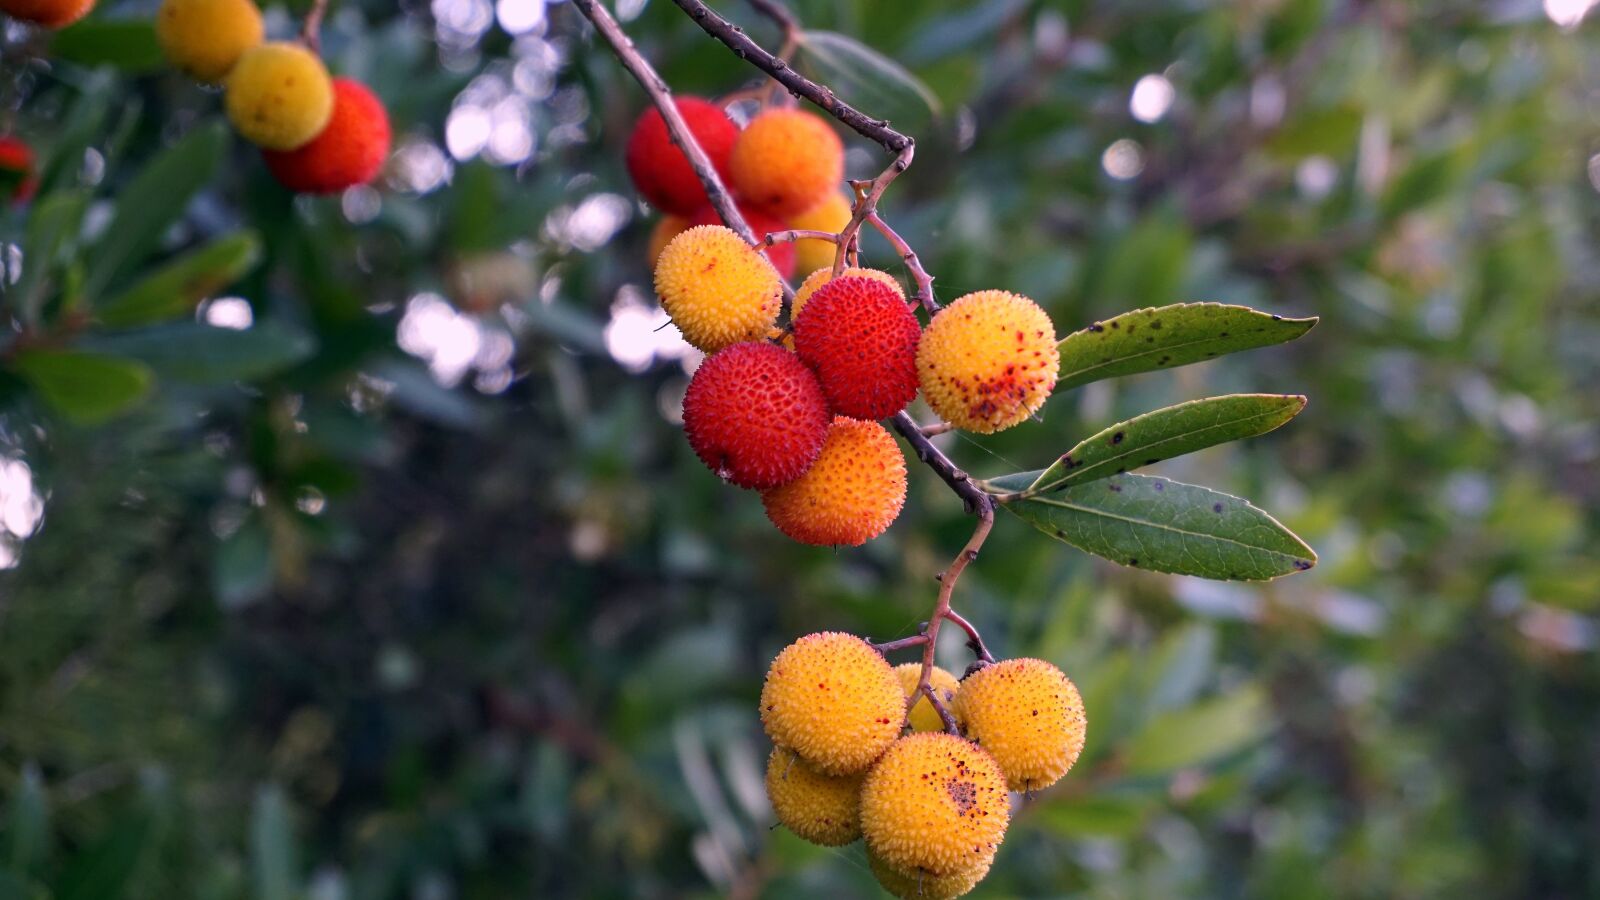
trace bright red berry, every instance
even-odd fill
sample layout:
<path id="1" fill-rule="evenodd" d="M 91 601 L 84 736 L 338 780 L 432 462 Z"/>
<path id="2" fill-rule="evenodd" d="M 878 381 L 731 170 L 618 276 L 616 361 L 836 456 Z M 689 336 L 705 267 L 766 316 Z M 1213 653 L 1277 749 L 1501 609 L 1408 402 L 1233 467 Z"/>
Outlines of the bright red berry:
<path id="1" fill-rule="evenodd" d="M 267 167 L 284 186 L 295 192 L 318 194 L 336 193 L 352 186 L 367 183 L 377 176 L 389 154 L 391 130 L 384 104 L 369 88 L 351 79 L 336 77 L 333 81 L 334 101 L 331 117 L 321 132 L 307 144 L 290 151 L 262 151 Z"/>
<path id="2" fill-rule="evenodd" d="M 794 324 L 795 347 L 800 358 L 815 370 L 833 412 L 856 419 L 879 420 L 898 414 L 915 396 L 918 388 L 916 353 L 921 329 L 916 317 L 898 290 L 872 277 L 844 276 L 825 283 L 811 295 Z"/>
<path id="3" fill-rule="evenodd" d="M 710 201 L 685 155 L 672 141 L 665 121 L 658 110 L 650 108 L 638 119 L 628 139 L 625 154 L 627 168 L 639 193 L 664 213 L 690 217 Z M 697 97 L 677 97 L 674 102 L 692 134 L 710 159 L 714 167 L 726 181 L 730 154 L 740 131 L 720 106 Z"/>
<path id="4" fill-rule="evenodd" d="M 684 401 L 684 427 L 689 444 L 712 471 L 739 487 L 767 490 L 802 476 L 818 457 L 829 428 L 830 418 L 824 396 L 814 374 L 793 354 L 775 345 L 758 341 L 734 344 L 708 357 L 692 377 Z"/>

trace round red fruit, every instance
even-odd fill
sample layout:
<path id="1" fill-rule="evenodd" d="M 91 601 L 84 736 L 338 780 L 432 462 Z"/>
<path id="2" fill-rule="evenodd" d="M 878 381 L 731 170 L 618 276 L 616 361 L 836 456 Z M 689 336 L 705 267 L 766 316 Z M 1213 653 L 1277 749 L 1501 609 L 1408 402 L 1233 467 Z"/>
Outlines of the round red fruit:
<path id="1" fill-rule="evenodd" d="M 321 132 L 307 144 L 290 151 L 262 151 L 267 167 L 279 182 L 292 191 L 313 194 L 328 194 L 371 181 L 380 171 L 388 155 L 391 141 L 391 130 L 386 110 L 380 99 L 366 86 L 348 78 L 334 78 L 333 83 L 334 103 L 330 119 Z"/>
<path id="2" fill-rule="evenodd" d="M 771 343 L 745 342 L 729 346 L 705 359 L 689 383 L 684 402 L 684 425 L 688 442 L 702 461 L 722 478 L 740 487 L 765 490 L 791 481 L 803 475 L 818 457 L 831 421 L 824 396 L 815 376 L 795 355 Z"/>
<path id="3" fill-rule="evenodd" d="M 672 141 L 664 119 L 658 110 L 650 108 L 637 120 L 627 142 L 625 156 L 627 168 L 639 193 L 662 212 L 682 216 L 691 216 L 708 203 L 708 197 L 686 156 Z M 674 102 L 692 134 L 723 178 L 727 180 L 729 158 L 739 131 L 722 107 L 701 98 L 680 96 Z"/>
<path id="4" fill-rule="evenodd" d="M 824 284 L 808 300 L 794 324 L 795 349 L 800 358 L 814 369 L 832 410 L 839 415 L 866 420 L 880 420 L 897 414 L 915 397 L 918 386 L 915 351 L 922 331 L 914 313 L 896 289 L 876 279 L 859 276 L 844 276 Z"/>

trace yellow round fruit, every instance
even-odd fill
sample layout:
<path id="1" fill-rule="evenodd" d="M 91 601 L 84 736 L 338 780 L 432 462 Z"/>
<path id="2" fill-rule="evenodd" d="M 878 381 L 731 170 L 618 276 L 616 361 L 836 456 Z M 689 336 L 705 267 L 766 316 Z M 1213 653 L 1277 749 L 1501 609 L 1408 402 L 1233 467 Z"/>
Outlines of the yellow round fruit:
<path id="1" fill-rule="evenodd" d="M 775 216 L 785 218 L 803 213 L 839 189 L 843 176 L 843 145 L 834 129 L 819 116 L 796 109 L 774 108 L 761 113 L 740 133 L 734 144 L 730 159 L 730 174 L 734 189 L 747 202 Z"/>
<path id="2" fill-rule="evenodd" d="M 859 798 L 864 772 L 843 776 L 829 776 L 818 771 L 789 749 L 778 747 L 770 753 L 765 779 L 767 793 L 778 822 L 803 839 L 822 846 L 842 846 L 860 838 Z"/>
<path id="3" fill-rule="evenodd" d="M 912 731 L 923 732 L 936 732 L 944 730 L 944 724 L 940 716 L 924 696 L 913 705 L 908 715 L 908 723 Z M 946 710 L 954 714 L 953 702 L 959 690 L 960 682 L 949 672 L 935 665 L 930 671 L 930 685 Z M 897 665 L 894 670 L 908 699 L 917 689 L 921 671 L 920 662 Z"/>
<path id="4" fill-rule="evenodd" d="M 923 396 L 933 410 L 956 427 L 978 433 L 995 433 L 1024 421 L 1042 406 L 1053 390 L 1058 373 L 1059 357 L 1054 328 L 1046 313 L 1029 298 L 1002 291 L 990 290 L 964 295 L 937 313 L 924 331 L 917 353 L 918 375 Z"/>
<path id="5" fill-rule="evenodd" d="M 931 876 L 924 873 L 906 874 L 894 869 L 869 850 L 867 856 L 870 870 L 883 889 L 892 895 L 903 900 L 954 900 L 967 894 L 986 876 L 993 863 L 987 861 L 974 867 L 945 876 Z"/>
<path id="6" fill-rule="evenodd" d="M 730 229 L 713 224 L 688 228 L 667 243 L 656 264 L 655 287 L 665 310 L 689 343 L 709 354 L 738 342 L 765 340 L 776 321 L 782 302 L 782 281 L 773 266 Z"/>
<path id="7" fill-rule="evenodd" d="M 793 229 L 822 231 L 838 234 L 849 223 L 852 213 L 851 203 L 843 194 L 830 193 L 819 203 L 807 210 L 789 219 L 788 226 Z M 807 272 L 823 268 L 831 269 L 836 253 L 836 244 L 828 241 L 812 238 L 795 241 L 795 272 Z"/>
<path id="8" fill-rule="evenodd" d="M 1054 784 L 1072 768 L 1084 746 L 1086 735 L 1086 715 L 1081 695 L 1073 683 L 1058 667 L 1038 659 L 1020 658 L 989 665 L 963 680 L 956 701 L 965 734 L 991 754 L 1006 777 L 1010 790 L 1037 791 Z"/>
<path id="9" fill-rule="evenodd" d="M 652 271 L 656 268 L 662 252 L 671 240 L 690 227 L 688 219 L 668 214 L 664 216 L 653 227 L 648 240 L 647 259 Z"/>
<path id="10" fill-rule="evenodd" d="M 253 0 L 163 0 L 155 22 L 156 35 L 166 57 L 175 67 L 204 82 L 221 82 L 244 53 L 262 42 L 264 33 L 261 13 Z"/>
<path id="11" fill-rule="evenodd" d="M 919 876 L 946 877 L 989 865 L 1004 837 L 1009 820 L 1009 799 L 1004 778 L 990 754 L 963 738 L 942 733 L 914 733 L 898 740 L 869 771 L 863 784 L 861 803 L 862 828 L 869 850 L 895 871 L 914 878 Z"/>
<path id="12" fill-rule="evenodd" d="M 761 695 L 761 718 L 767 734 L 777 746 L 790 748 L 823 774 L 838 776 L 859 773 L 868 767 L 898 738 L 904 721 L 905 703 L 899 684 L 887 662 L 872 646 L 857 636 L 836 632 L 824 632 L 804 636 L 784 649 L 772 662 Z"/>
<path id="13" fill-rule="evenodd" d="M 241 55 L 227 78 L 225 104 L 228 117 L 238 131 L 249 141 L 268 150 L 293 150 L 309 142 L 323 130 L 332 115 L 334 94 L 330 77 L 321 60 L 306 47 L 286 42 L 270 42 L 256 46 Z"/>
<path id="14" fill-rule="evenodd" d="M 818 457 L 801 477 L 763 492 L 762 499 L 768 517 L 780 531 L 797 541 L 816 546 L 858 546 L 883 533 L 900 513 L 906 496 L 907 475 L 904 457 L 891 434 L 879 423 L 840 417 L 834 417 Z"/>

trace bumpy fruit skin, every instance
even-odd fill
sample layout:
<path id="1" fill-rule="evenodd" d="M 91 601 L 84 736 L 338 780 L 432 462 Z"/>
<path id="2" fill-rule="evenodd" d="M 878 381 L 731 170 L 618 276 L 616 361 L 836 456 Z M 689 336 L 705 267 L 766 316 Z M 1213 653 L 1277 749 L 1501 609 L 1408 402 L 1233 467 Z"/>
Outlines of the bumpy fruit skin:
<path id="1" fill-rule="evenodd" d="M 1073 767 L 1085 744 L 1087 715 L 1079 691 L 1060 669 L 1036 658 L 1009 659 L 986 667 L 964 679 L 955 701 L 965 734 L 991 754 L 1003 772 L 1012 791 L 1040 790 L 1054 784 Z"/>
<path id="2" fill-rule="evenodd" d="M 766 259 L 752 249 L 730 229 L 716 225 L 690 227 L 669 242 L 661 254 L 655 269 L 655 286 L 663 307 L 689 343 L 709 354 L 737 342 L 765 339 L 775 322 L 782 303 L 782 284 L 778 272 Z"/>
<path id="3" fill-rule="evenodd" d="M 989 865 L 1003 839 L 1009 822 L 1009 799 L 1004 779 L 993 759 L 984 750 L 958 736 L 942 733 L 914 733 L 898 740 L 870 769 L 862 788 L 862 828 L 869 850 L 894 870 L 913 878 L 920 876 L 946 877 Z"/>
<path id="4" fill-rule="evenodd" d="M 1042 309 L 1026 297 L 1002 291 L 990 290 L 967 294 L 938 312 L 924 331 L 917 353 L 917 366 L 923 397 L 937 414 L 960 429 L 980 433 L 993 433 L 1019 424 L 1040 408 L 1053 390 L 1058 373 L 1059 357 L 1053 325 Z"/>
<path id="5" fill-rule="evenodd" d="M 791 321 L 797 320 L 812 296 L 824 285 L 832 279 L 831 260 L 828 265 L 811 272 L 796 290 L 790 313 Z M 904 293 L 898 281 L 892 276 L 880 270 L 855 267 L 845 267 L 842 271 L 840 277 L 851 276 L 872 278 L 892 288 L 904 299 Z"/>
<path id="6" fill-rule="evenodd" d="M 691 226 L 686 218 L 673 215 L 664 215 L 652 228 L 647 245 L 647 260 L 652 272 L 657 267 L 662 252 L 670 241 Z"/>
<path id="7" fill-rule="evenodd" d="M 766 732 L 776 745 L 793 750 L 820 772 L 838 777 L 865 771 L 899 736 L 904 721 L 905 701 L 898 683 L 884 657 L 858 636 L 837 632 L 823 632 L 804 636 L 781 651 L 771 664 L 761 695 L 761 718 Z"/>
<path id="8" fill-rule="evenodd" d="M 867 854 L 869 869 L 885 891 L 902 900 L 954 900 L 969 893 L 989 872 L 992 862 L 987 861 L 980 865 L 945 876 L 931 876 L 924 873 L 904 874 L 893 868 L 869 850 Z"/>
<path id="9" fill-rule="evenodd" d="M 38 181 L 34 151 L 31 146 L 21 139 L 10 136 L 0 136 L 0 200 L 6 200 L 19 205 L 31 199 L 38 187 Z"/>
<path id="10" fill-rule="evenodd" d="M 244 53 L 262 42 L 264 33 L 261 13 L 253 0 L 163 0 L 155 22 L 156 36 L 169 63 L 199 80 L 210 83 L 221 82 Z"/>
<path id="11" fill-rule="evenodd" d="M 832 409 L 838 414 L 860 419 L 879 420 L 898 414 L 918 393 L 916 350 L 922 329 L 900 291 L 870 277 L 840 276 L 815 291 L 793 323 L 796 352 L 816 372 Z"/>
<path id="12" fill-rule="evenodd" d="M 58 29 L 76 22 L 93 9 L 96 0 L 0 0 L 0 11 L 13 18 L 34 23 L 49 28 Z"/>
<path id="13" fill-rule="evenodd" d="M 818 845 L 831 847 L 844 845 L 860 838 L 860 788 L 865 772 L 842 776 L 829 776 L 818 771 L 789 749 L 777 747 L 770 754 L 765 779 L 767 794 L 779 822 L 802 839 Z"/>
<path id="14" fill-rule="evenodd" d="M 792 229 L 824 231 L 837 234 L 849 223 L 852 211 L 850 201 L 842 194 L 830 193 L 820 203 L 790 218 L 788 224 Z M 802 239 L 794 243 L 796 258 L 796 271 L 809 272 L 825 267 L 831 268 L 836 252 L 836 245 L 827 241 L 816 239 Z"/>
<path id="15" fill-rule="evenodd" d="M 672 141 L 664 119 L 658 110 L 651 108 L 639 116 L 627 141 L 625 152 L 626 165 L 637 190 L 653 205 L 663 212 L 684 217 L 691 216 L 708 203 L 708 198 L 688 159 Z M 676 98 L 675 103 L 691 132 L 725 181 L 729 176 L 729 158 L 739 131 L 722 107 L 700 98 L 684 96 Z"/>
<path id="16" fill-rule="evenodd" d="M 908 715 L 908 724 L 913 732 L 944 732 L 944 723 L 926 697 L 922 697 L 913 706 Z M 954 714 L 953 702 L 959 690 L 960 683 L 953 674 L 935 665 L 930 671 L 930 685 L 946 710 Z M 920 678 L 921 666 L 920 661 L 897 665 L 894 671 L 908 700 L 916 690 Z"/>
<path id="17" fill-rule="evenodd" d="M 733 345 L 706 358 L 691 379 L 684 400 L 685 435 L 696 454 L 714 472 L 737 486 L 765 490 L 800 478 L 817 459 L 827 435 L 829 423 L 825 400 L 813 374 L 792 354 L 773 344 L 752 342 Z"/>
<path id="18" fill-rule="evenodd" d="M 391 130 L 386 110 L 380 99 L 366 86 L 347 78 L 337 78 L 333 80 L 334 96 L 333 113 L 324 129 L 307 144 L 291 151 L 262 151 L 267 167 L 278 181 L 291 191 L 312 194 L 330 194 L 369 182 L 378 175 L 388 155 L 391 143 Z"/>
<path id="19" fill-rule="evenodd" d="M 816 115 L 796 109 L 769 109 L 756 117 L 739 136 L 733 147 L 729 165 L 734 188 L 742 199 L 776 216 L 789 217 L 803 213 L 837 191 L 843 176 L 843 146 L 838 136 L 828 124 Z"/>
<path id="20" fill-rule="evenodd" d="M 273 150 L 293 150 L 306 144 L 318 135 L 327 124 L 333 112 L 334 94 L 331 79 L 321 60 L 306 47 L 286 42 L 268 42 L 246 51 L 238 60 L 227 79 L 225 105 L 229 119 L 245 138 L 263 148 Z"/>
<path id="21" fill-rule="evenodd" d="M 768 234 L 788 230 L 781 220 L 753 208 L 741 206 L 740 211 L 756 236 L 760 238 Z M 760 251 L 770 261 L 781 276 L 786 279 L 792 276 L 795 270 L 795 251 L 793 243 L 781 243 Z M 690 218 L 690 225 L 725 225 L 724 221 L 714 208 L 707 205 Z"/>
<path id="22" fill-rule="evenodd" d="M 904 457 L 889 432 L 877 423 L 836 416 L 815 462 L 798 479 L 764 492 L 762 498 L 769 519 L 785 534 L 796 541 L 817 546 L 858 546 L 883 533 L 898 516 L 904 504 L 907 483 Z"/>

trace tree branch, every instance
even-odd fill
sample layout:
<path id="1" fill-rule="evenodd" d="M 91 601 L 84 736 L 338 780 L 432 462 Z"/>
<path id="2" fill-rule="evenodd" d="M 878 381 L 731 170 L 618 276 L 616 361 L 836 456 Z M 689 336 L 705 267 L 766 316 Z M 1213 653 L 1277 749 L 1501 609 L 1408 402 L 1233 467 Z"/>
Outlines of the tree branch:
<path id="1" fill-rule="evenodd" d="M 590 22 L 644 89 L 664 119 L 673 142 L 684 154 L 704 187 L 713 206 L 726 224 L 748 243 L 755 244 L 760 240 L 746 221 L 707 155 L 695 139 L 673 101 L 668 85 L 636 49 L 631 40 L 608 11 L 595 0 L 572 0 L 573 4 Z"/>
<path id="2" fill-rule="evenodd" d="M 314 52 L 320 53 L 320 28 L 328 7 L 329 0 L 313 0 L 312 6 L 307 12 L 303 21 L 300 38 L 303 43 Z"/>
<path id="3" fill-rule="evenodd" d="M 914 144 L 912 138 L 889 127 L 887 120 L 873 119 L 837 97 L 832 90 L 801 75 L 786 62 L 763 48 L 747 36 L 744 31 L 710 9 L 700 0 L 672 0 L 705 31 L 730 48 L 738 57 L 751 63 L 771 76 L 794 94 L 810 101 L 864 137 L 879 144 L 892 153 L 901 153 Z M 771 0 L 756 0 L 751 4 L 766 15 L 774 16 L 769 10 L 780 7 Z M 786 9 L 781 12 L 783 19 L 793 20 Z"/>

